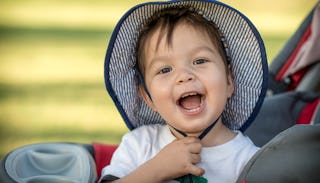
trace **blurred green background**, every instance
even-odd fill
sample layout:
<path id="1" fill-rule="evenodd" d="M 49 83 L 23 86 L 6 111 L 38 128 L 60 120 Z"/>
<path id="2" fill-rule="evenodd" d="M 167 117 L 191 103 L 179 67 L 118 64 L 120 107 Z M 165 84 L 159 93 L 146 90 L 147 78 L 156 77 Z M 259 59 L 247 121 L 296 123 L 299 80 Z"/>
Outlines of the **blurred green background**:
<path id="1" fill-rule="evenodd" d="M 132 6 L 143 1 L 121 0 L 0 0 L 0 140 L 0 157 L 18 147 L 34 143 L 47 142 L 75 142 L 86 143 L 99 142 L 113 144 L 119 143 L 123 134 L 128 131 L 107 93 L 104 86 L 103 73 L 104 56 L 110 35 L 118 19 Z M 236 1 L 224 0 L 229 4 L 237 8 L 249 17 L 261 32 L 266 46 L 269 61 L 271 61 L 296 29 L 310 10 L 315 4 L 317 0 L 297 0 L 293 1 L 287 0 L 276 1 L 272 0 L 240 0 Z"/>

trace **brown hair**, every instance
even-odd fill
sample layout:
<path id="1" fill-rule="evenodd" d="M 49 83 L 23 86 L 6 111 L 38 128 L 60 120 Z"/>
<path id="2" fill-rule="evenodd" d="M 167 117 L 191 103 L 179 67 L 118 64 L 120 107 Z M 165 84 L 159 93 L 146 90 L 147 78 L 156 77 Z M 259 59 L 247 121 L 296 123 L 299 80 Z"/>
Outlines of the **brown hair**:
<path id="1" fill-rule="evenodd" d="M 201 30 L 207 32 L 214 46 L 216 47 L 224 62 L 226 67 L 226 71 L 228 74 L 228 62 L 225 48 L 224 43 L 220 40 L 222 39 L 222 35 L 218 29 L 214 22 L 208 20 L 198 13 L 193 10 L 192 8 L 188 7 L 171 7 L 173 8 L 168 8 L 154 14 L 143 28 L 141 32 L 138 40 L 136 49 L 137 57 L 137 65 L 140 73 L 143 78 L 145 74 L 144 57 L 145 53 L 144 52 L 144 46 L 149 37 L 160 27 L 160 34 L 158 38 L 158 42 L 157 45 L 159 45 L 160 39 L 164 36 L 166 36 L 167 44 L 170 45 L 172 41 L 172 35 L 175 28 L 178 23 L 184 21 L 189 24 Z"/>

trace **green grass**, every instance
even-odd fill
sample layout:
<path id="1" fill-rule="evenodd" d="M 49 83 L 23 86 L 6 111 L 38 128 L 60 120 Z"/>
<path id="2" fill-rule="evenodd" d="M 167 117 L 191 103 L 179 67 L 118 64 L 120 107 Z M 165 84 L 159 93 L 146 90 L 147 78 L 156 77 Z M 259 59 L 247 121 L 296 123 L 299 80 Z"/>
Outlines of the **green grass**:
<path id="1" fill-rule="evenodd" d="M 103 78 L 103 63 L 107 42 L 112 30 L 86 29 L 67 29 L 57 28 L 53 29 L 41 28 L 2 26 L 0 29 L 1 37 L 0 52 L 1 56 L 0 69 L 0 132 L 1 136 L 0 145 L 0 153 L 1 157 L 11 150 L 26 144 L 46 142 L 73 142 L 86 143 L 99 142 L 116 144 L 120 142 L 122 136 L 127 130 L 105 89 Z"/>
<path id="2" fill-rule="evenodd" d="M 86 143 L 97 142 L 118 144 L 123 134 L 128 131 L 105 89 L 103 77 L 103 65 L 106 47 L 115 23 L 125 11 L 138 2 L 123 0 L 116 1 L 108 0 L 77 1 L 73 0 L 19 0 L 15 1 L 3 0 L 0 7 L 0 137 L 0 158 L 10 151 L 21 146 L 34 143 L 49 142 L 73 142 Z M 293 6 L 294 2 L 284 0 L 291 5 L 275 7 L 275 3 L 271 1 L 264 1 L 260 0 L 255 2 L 249 1 L 229 1 L 250 17 L 261 32 L 266 45 L 269 62 L 274 57 L 299 24 L 315 1 L 309 1 L 302 6 L 297 2 L 300 6 Z M 277 17 L 270 21 L 269 17 Z M 269 7 L 268 11 L 263 7 Z"/>
<path id="3" fill-rule="evenodd" d="M 1 147 L 1 156 L 12 149 L 25 144 L 54 141 L 62 141 L 89 143 L 94 142 L 100 142 L 117 144 L 120 141 L 122 134 L 126 132 L 126 128 L 122 122 L 115 108 L 107 95 L 103 83 L 83 83 L 72 82 L 68 83 L 29 84 L 1 84 L 0 87 L 0 119 L 1 139 L 0 143 Z"/>

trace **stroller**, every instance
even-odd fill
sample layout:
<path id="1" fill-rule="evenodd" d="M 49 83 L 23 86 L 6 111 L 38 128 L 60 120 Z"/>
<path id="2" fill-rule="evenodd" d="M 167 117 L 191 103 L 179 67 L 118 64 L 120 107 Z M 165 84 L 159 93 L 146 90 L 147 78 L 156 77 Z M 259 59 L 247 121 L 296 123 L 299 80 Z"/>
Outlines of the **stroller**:
<path id="1" fill-rule="evenodd" d="M 253 141 L 256 145 L 261 146 L 265 144 L 282 131 L 296 124 L 315 124 L 320 123 L 320 98 L 320 79 L 319 77 L 320 69 L 320 5 L 319 3 L 307 16 L 298 29 L 275 58 L 269 67 L 269 79 L 267 96 L 261 109 L 258 116 L 245 132 Z"/>
<path id="2" fill-rule="evenodd" d="M 320 81 L 319 77 L 320 67 L 320 4 L 319 2 L 302 23 L 298 29 L 270 65 L 268 93 L 263 105 L 255 121 L 246 129 L 240 129 L 249 136 L 256 145 L 262 147 L 246 165 L 237 182 L 241 183 L 248 182 L 320 182 L 320 177 L 318 173 L 320 169 L 320 120 Z M 62 183 L 81 183 L 88 182 L 93 183 L 99 181 L 101 169 L 110 163 L 111 157 L 118 145 L 102 144 L 97 143 L 89 144 L 61 143 L 42 143 L 24 146 L 9 152 L 0 162 L 0 182 L 11 183 L 21 182 L 32 183 L 46 182 L 51 183 L 57 182 Z"/>

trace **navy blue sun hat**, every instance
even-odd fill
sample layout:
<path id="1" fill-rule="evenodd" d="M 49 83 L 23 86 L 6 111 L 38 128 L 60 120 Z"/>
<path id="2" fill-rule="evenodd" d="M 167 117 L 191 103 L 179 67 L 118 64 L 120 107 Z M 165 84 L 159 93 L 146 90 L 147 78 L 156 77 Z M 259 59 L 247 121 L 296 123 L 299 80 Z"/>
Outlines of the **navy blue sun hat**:
<path id="1" fill-rule="evenodd" d="M 136 77 L 136 46 L 139 35 L 144 26 L 149 20 L 153 14 L 167 8 L 185 6 L 193 9 L 207 19 L 214 22 L 224 36 L 228 45 L 231 68 L 233 75 L 235 90 L 232 96 L 228 101 L 222 116 L 222 120 L 228 128 L 235 130 L 245 130 L 255 118 L 261 106 L 265 96 L 267 85 L 268 65 L 264 45 L 260 35 L 255 27 L 246 16 L 229 6 L 217 1 L 204 0 L 202 1 L 187 1 L 151 2 L 138 5 L 129 10 L 119 21 L 114 30 L 110 40 L 105 59 L 104 71 L 106 88 L 129 129 L 132 130 L 142 125 L 159 124 L 165 124 L 164 120 L 159 114 L 148 107 L 139 93 L 138 84 Z"/>

